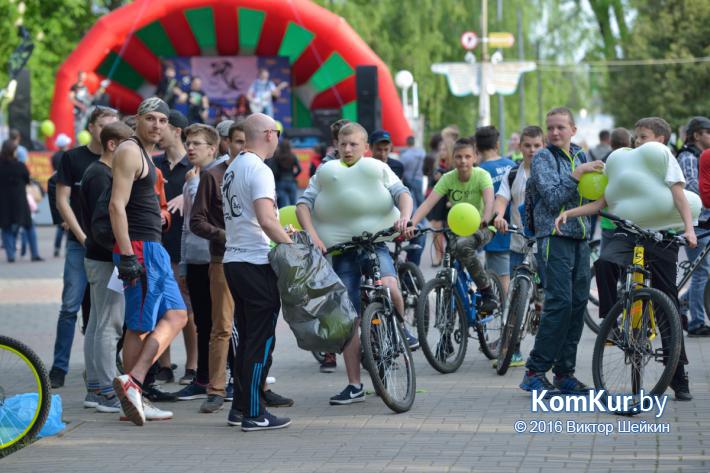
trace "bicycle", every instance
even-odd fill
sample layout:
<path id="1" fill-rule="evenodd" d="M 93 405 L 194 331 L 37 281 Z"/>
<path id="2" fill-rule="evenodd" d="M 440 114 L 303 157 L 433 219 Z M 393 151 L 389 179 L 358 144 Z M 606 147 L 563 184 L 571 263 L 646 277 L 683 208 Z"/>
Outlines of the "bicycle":
<path id="1" fill-rule="evenodd" d="M 379 261 L 376 252 L 376 245 L 399 233 L 390 228 L 373 234 L 365 232 L 360 236 L 353 237 L 350 241 L 335 245 L 327 249 L 327 253 L 337 254 L 349 251 L 360 251 L 367 254 L 368 262 L 365 266 L 361 286 L 361 305 L 364 309 L 361 316 L 360 326 L 363 363 L 371 378 L 375 391 L 389 408 L 397 413 L 407 412 L 413 404 L 416 393 L 416 379 L 412 355 L 404 333 L 404 319 L 394 308 L 388 288 L 382 284 Z"/>
<path id="2" fill-rule="evenodd" d="M 490 314 L 479 311 L 481 296 L 468 272 L 458 260 L 452 256 L 452 250 L 456 245 L 456 236 L 448 229 L 440 229 L 425 228 L 418 232 L 443 233 L 446 239 L 446 247 L 443 260 L 443 268 L 439 270 L 434 278 L 426 283 L 422 289 L 416 309 L 417 331 L 423 353 L 432 367 L 442 373 L 450 373 L 456 371 L 462 363 L 466 353 L 470 328 L 475 329 L 481 350 L 488 359 L 497 358 L 502 325 L 502 310 L 500 306 Z M 502 304 L 502 287 L 498 278 L 489 271 L 488 276 L 491 282 L 494 294 Z"/>
<path id="3" fill-rule="evenodd" d="M 522 351 L 522 346 L 527 334 L 533 335 L 533 341 L 539 327 L 543 301 L 544 297 L 537 271 L 537 266 L 534 251 L 536 239 L 528 236 L 522 231 L 511 225 L 507 231 L 520 235 L 525 241 L 524 256 L 522 262 L 514 269 L 510 284 L 503 317 L 505 321 L 501 337 L 498 353 L 496 371 L 499 376 L 507 373 L 514 351 Z M 525 352 L 529 352 L 532 347 L 525 346 Z"/>
<path id="4" fill-rule="evenodd" d="M 602 212 L 603 216 L 613 221 L 620 228 L 631 234 L 634 240 L 633 260 L 625 269 L 618 300 L 603 320 L 595 342 L 592 363 L 593 378 L 596 389 L 604 389 L 607 394 L 612 393 L 640 395 L 642 390 L 647 394 L 656 395 L 663 393 L 670 383 L 680 358 L 682 331 L 678 312 L 674 304 L 666 294 L 650 286 L 650 272 L 646 268 L 643 244 L 649 242 L 659 244 L 678 245 L 684 244 L 685 240 L 681 237 L 645 230 L 627 220 Z"/>
<path id="5" fill-rule="evenodd" d="M 32 441 L 37 435 L 46 421 L 49 413 L 51 402 L 50 386 L 48 376 L 43 364 L 37 354 L 27 346 L 19 341 L 9 337 L 0 335 L 0 457 Z M 19 410 L 20 397 L 27 394 L 36 394 L 37 398 L 36 407 L 29 413 L 25 411 L 25 404 Z"/>
<path id="6" fill-rule="evenodd" d="M 405 325 L 410 333 L 416 332 L 416 307 L 419 296 L 426 281 L 420 268 L 412 262 L 406 260 L 406 255 L 403 259 L 402 254 L 413 249 L 420 249 L 419 245 L 411 243 L 404 245 L 405 241 L 401 236 L 394 240 L 394 249 L 391 253 L 397 272 L 400 290 L 404 301 L 404 308 L 405 312 L 403 315 Z"/>

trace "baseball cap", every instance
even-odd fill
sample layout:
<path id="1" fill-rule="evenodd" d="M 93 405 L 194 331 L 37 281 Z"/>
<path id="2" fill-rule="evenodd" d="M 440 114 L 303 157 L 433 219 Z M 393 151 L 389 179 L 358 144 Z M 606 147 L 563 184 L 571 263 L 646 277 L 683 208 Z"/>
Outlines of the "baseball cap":
<path id="1" fill-rule="evenodd" d="M 370 136 L 370 144 L 375 144 L 381 142 L 387 142 L 391 143 L 392 141 L 389 132 L 385 130 L 379 129 L 373 132 Z"/>
<path id="2" fill-rule="evenodd" d="M 687 125 L 687 134 L 690 135 L 698 131 L 706 129 L 710 129 L 710 121 L 707 117 L 701 116 L 697 116 L 692 118 L 691 118 Z"/>
<path id="3" fill-rule="evenodd" d="M 229 137 L 229 131 L 231 127 L 235 122 L 232 120 L 224 120 L 215 126 L 218 132 L 221 137 Z"/>
<path id="4" fill-rule="evenodd" d="M 176 128 L 185 129 L 190 124 L 184 114 L 177 110 L 171 109 L 168 115 L 168 123 L 172 126 Z"/>

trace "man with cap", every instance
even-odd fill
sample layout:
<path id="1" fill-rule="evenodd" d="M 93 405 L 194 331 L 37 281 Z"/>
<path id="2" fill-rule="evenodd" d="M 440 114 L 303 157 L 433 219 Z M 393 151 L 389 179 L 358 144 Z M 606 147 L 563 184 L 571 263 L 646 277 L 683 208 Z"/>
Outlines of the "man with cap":
<path id="1" fill-rule="evenodd" d="M 142 384 L 151 366 L 166 349 L 187 323 L 187 310 L 171 268 L 169 255 L 161 244 L 162 228 L 159 200 L 154 188 L 157 177 L 156 167 L 149 155 L 161 139 L 161 135 L 167 131 L 169 110 L 167 104 L 155 96 L 141 101 L 136 117 L 135 135 L 119 145 L 114 154 L 112 192 L 109 209 L 113 231 L 116 241 L 113 257 L 118 269 L 118 276 L 124 283 L 126 333 L 123 348 L 123 365 L 125 374 L 114 379 L 113 385 L 126 417 L 137 425 L 143 425 L 146 419 L 166 419 L 172 417 L 172 412 L 158 410 L 142 397 Z"/>
<path id="2" fill-rule="evenodd" d="M 404 165 L 398 160 L 391 159 L 389 156 L 393 149 L 391 138 L 389 132 L 385 130 L 379 129 L 373 132 L 370 136 L 370 144 L 372 155 L 372 157 L 387 164 L 401 181 L 404 175 Z"/>
<path id="3" fill-rule="evenodd" d="M 188 171 L 192 168 L 183 143 L 184 130 L 188 125 L 188 119 L 180 112 L 174 109 L 169 111 L 168 118 L 168 126 L 162 134 L 159 144 L 165 153 L 154 158 L 155 165 L 161 172 L 165 181 L 165 191 L 168 202 L 168 209 L 172 217 L 172 223 L 164 233 L 162 242 L 169 255 L 174 274 L 178 281 L 179 287 L 188 310 L 189 319 L 184 332 L 184 338 L 187 357 L 184 376 L 180 380 L 180 384 L 190 385 L 195 377 L 197 365 L 197 338 L 196 329 L 192 315 L 192 307 L 184 277 L 179 272 L 183 223 L 183 189 Z M 159 361 L 161 367 L 156 376 L 156 382 L 161 383 L 174 382 L 174 377 L 171 367 L 170 352 L 169 348 Z M 206 396 L 206 392 L 201 394 L 202 398 Z"/>
<path id="4" fill-rule="evenodd" d="M 223 120 L 217 124 L 216 128 L 220 138 L 218 153 L 218 157 L 233 157 L 230 153 L 230 142 L 231 144 L 229 133 L 230 129 L 235 122 L 232 120 Z"/>
<path id="5" fill-rule="evenodd" d="M 678 160 L 686 180 L 686 189 L 699 195 L 699 157 L 703 151 L 710 148 L 710 119 L 703 116 L 692 117 L 688 123 L 686 133 L 686 140 L 678 155 Z M 689 303 L 691 319 L 688 324 L 688 337 L 710 337 L 710 327 L 705 324 L 705 320 L 702 300 L 704 287 L 710 267 L 710 263 L 706 259 L 693 274 L 691 280 L 690 299 Z M 686 252 L 690 261 L 696 258 L 708 242 L 705 238 L 698 241 L 698 245 L 695 249 L 686 248 Z M 710 219 L 710 209 L 704 207 L 698 220 L 703 221 Z"/>

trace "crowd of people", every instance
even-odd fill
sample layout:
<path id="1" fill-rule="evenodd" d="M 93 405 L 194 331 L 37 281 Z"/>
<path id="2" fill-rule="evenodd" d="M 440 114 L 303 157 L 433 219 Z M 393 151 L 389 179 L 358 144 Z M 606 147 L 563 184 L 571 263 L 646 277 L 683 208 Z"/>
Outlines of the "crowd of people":
<path id="1" fill-rule="evenodd" d="M 281 226 L 277 209 L 295 204 L 297 219 L 316 247 L 322 250 L 367 231 L 375 232 L 391 225 L 410 239 L 417 225 L 444 226 L 449 208 L 462 201 L 476 206 L 482 218 L 481 229 L 457 241 L 454 254 L 469 271 L 481 293 L 483 310 L 493 310 L 502 303 L 491 289 L 490 273 L 501 280 L 505 291 L 513 270 L 522 261 L 522 240 L 507 233 L 509 223 L 535 232 L 539 271 L 545 291 L 543 315 L 531 354 L 516 353 L 512 366 L 526 366 L 521 389 L 580 394 L 591 389 L 575 375 L 576 357 L 590 285 L 589 240 L 595 229 L 589 218 L 607 205 L 603 198 L 584 205 L 577 186 L 583 174 L 603 171 L 606 157 L 615 149 L 657 141 L 667 145 L 671 132 L 667 122 L 655 117 L 638 120 L 632 133 L 618 128 L 610 133 L 609 149 L 596 148 L 588 154 L 572 142 L 577 129 L 573 115 L 566 107 L 549 110 L 544 126 L 526 126 L 508 157 L 501 156 L 499 132 L 492 126 L 479 127 L 473 136 L 463 138 L 453 125 L 432 136 L 428 154 L 410 138 L 395 158 L 393 141 L 386 129 L 367 133 L 360 124 L 342 119 L 332 124 L 332 148 L 311 175 L 308 186 L 300 196 L 294 179 L 302 170 L 272 117 L 256 112 L 239 121 L 224 120 L 213 127 L 191 121 L 157 96 L 143 100 L 135 116 L 121 118 L 113 108 L 95 107 L 86 120 L 91 142 L 60 154 L 56 182 L 56 206 L 68 230 L 62 299 L 50 379 L 53 388 L 64 386 L 79 308 L 89 287 L 90 314 L 85 328 L 86 407 L 122 415 L 136 424 L 172 417 L 172 413 L 150 402 L 202 399 L 199 412 L 215 413 L 231 400 L 227 423 L 252 431 L 287 427 L 291 419 L 270 414 L 269 408 L 292 406 L 294 401 L 269 390 L 269 372 L 274 359 L 275 329 L 281 306 L 276 276 L 267 259 L 272 245 L 290 244 L 293 228 Z M 676 159 L 671 153 L 665 180 L 682 220 L 690 258 L 699 251 L 693 220 L 683 189 L 699 193 L 707 206 L 710 202 L 710 120 L 698 116 L 690 121 L 685 145 Z M 366 399 L 360 375 L 360 337 L 356 334 L 343 350 L 347 382 L 344 389 L 330 398 L 331 405 L 351 404 Z M 602 224 L 601 274 L 613 279 L 630 260 L 628 238 Z M 678 250 L 649 249 L 653 284 L 678 302 L 675 278 Z M 348 252 L 332 257 L 332 268 L 344 283 L 354 308 L 359 309 L 362 254 Z M 708 262 L 692 276 L 688 336 L 709 336 L 702 300 Z M 384 243 L 377 248 L 383 284 L 389 288 L 396 311 L 405 312 L 393 260 Z M 178 392 L 169 393 L 160 386 L 175 380 L 169 345 L 182 332 L 188 356 Z M 11 144 L 0 151 L 0 178 L 28 183 Z M 691 400 L 684 355 L 671 384 L 678 400 Z M 600 292 L 601 317 L 615 300 L 615 283 Z M 445 243 L 435 238 L 432 242 L 432 265 L 440 266 Z M 328 353 L 320 369 L 329 373 L 336 369 L 336 354 Z M 407 255 L 416 264 L 420 264 L 424 241 Z M 419 347 L 416 334 L 406 333 L 411 349 Z M 551 369 L 555 376 L 551 383 L 545 375 Z"/>

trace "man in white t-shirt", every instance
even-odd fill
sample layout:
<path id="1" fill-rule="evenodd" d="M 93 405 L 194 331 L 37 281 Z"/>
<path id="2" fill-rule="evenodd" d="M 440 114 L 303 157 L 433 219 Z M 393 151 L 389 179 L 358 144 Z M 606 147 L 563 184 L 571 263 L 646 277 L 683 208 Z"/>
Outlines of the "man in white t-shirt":
<path id="1" fill-rule="evenodd" d="M 280 134 L 273 119 L 263 114 L 253 114 L 244 121 L 244 129 L 246 141 L 245 150 L 236 157 L 225 173 L 222 189 L 226 239 L 226 247 L 223 261 L 225 275 L 235 303 L 235 320 L 239 341 L 235 359 L 235 394 L 228 420 L 229 425 L 241 425 L 243 432 L 283 428 L 290 424 L 290 419 L 277 417 L 266 411 L 260 392 L 270 367 L 270 356 L 274 348 L 276 323 L 280 307 L 280 298 L 277 286 L 277 277 L 269 264 L 270 239 L 278 244 L 293 242 L 279 223 L 274 176 L 264 160 L 272 157 L 277 146 Z"/>

